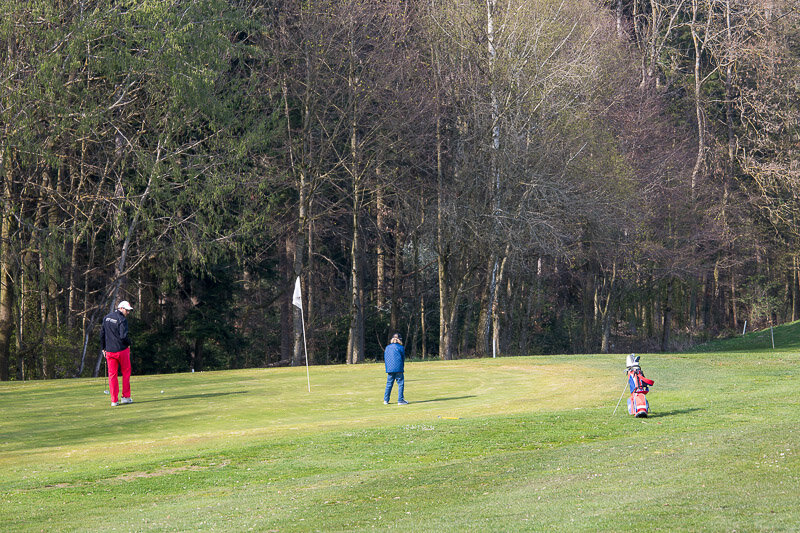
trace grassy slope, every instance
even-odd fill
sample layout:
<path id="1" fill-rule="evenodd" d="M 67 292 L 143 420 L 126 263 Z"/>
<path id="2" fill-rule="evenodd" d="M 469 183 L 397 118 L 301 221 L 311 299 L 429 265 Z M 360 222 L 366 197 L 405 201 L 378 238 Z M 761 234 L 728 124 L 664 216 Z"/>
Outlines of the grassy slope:
<path id="1" fill-rule="evenodd" d="M 276 369 L 133 377 L 133 405 L 111 409 L 101 380 L 0 383 L 0 531 L 117 530 L 343 531 L 374 529 L 457 531 L 479 530 L 797 530 L 800 520 L 796 502 L 800 487 L 800 409 L 796 398 L 798 351 L 788 340 L 800 338 L 797 325 L 780 330 L 784 351 L 728 347 L 732 352 L 644 355 L 642 368 L 657 382 L 649 397 L 653 415 L 644 421 L 627 416 L 624 405 L 611 417 L 624 383 L 624 355 L 564 356 L 412 363 L 405 369 L 408 406 L 382 405 L 383 365 L 311 367 L 312 393 L 307 393 L 305 369 Z"/>

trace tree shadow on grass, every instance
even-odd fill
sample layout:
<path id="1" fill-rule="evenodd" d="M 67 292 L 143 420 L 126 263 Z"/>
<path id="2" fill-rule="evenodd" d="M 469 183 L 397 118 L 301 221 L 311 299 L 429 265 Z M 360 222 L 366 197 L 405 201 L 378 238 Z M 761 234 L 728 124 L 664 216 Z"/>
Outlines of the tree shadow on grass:
<path id="1" fill-rule="evenodd" d="M 474 395 L 470 395 L 466 396 L 454 397 L 439 398 L 424 400 L 414 401 L 408 402 L 411 404 L 416 404 L 436 402 L 458 400 L 477 397 Z"/>
<path id="2" fill-rule="evenodd" d="M 678 415 L 691 413 L 697 411 L 701 411 L 701 408 L 687 408 L 683 409 L 661 412 L 651 412 L 648 414 L 648 418 L 657 418 Z"/>
<path id="3" fill-rule="evenodd" d="M 250 391 L 234 391 L 230 392 L 224 392 L 200 394 L 196 394 L 177 396 L 166 395 L 162 398 L 154 398 L 138 401 L 140 400 L 135 401 L 136 404 L 166 401 L 182 400 L 187 399 L 192 399 L 209 398 L 237 394 L 246 394 Z"/>

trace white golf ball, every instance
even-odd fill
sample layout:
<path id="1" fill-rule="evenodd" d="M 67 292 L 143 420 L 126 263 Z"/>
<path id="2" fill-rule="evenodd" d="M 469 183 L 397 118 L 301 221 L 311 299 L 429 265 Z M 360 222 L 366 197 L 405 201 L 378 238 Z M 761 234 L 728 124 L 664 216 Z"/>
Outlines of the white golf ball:
<path id="1" fill-rule="evenodd" d="M 161 390 L 161 394 L 165 393 L 163 392 L 165 391 Z"/>

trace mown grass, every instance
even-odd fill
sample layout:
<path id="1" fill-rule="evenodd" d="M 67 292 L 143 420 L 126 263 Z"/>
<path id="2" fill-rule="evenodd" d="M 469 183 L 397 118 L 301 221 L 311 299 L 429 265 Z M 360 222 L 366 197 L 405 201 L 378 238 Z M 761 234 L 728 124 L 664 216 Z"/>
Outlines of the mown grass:
<path id="1" fill-rule="evenodd" d="M 797 351 L 763 351 L 643 355 L 643 368 L 656 382 L 650 395 L 652 417 L 638 420 L 626 415 L 624 401 L 612 416 L 624 384 L 624 355 L 523 357 L 407 364 L 406 373 L 407 406 L 382 405 L 383 369 L 379 364 L 311 368 L 312 392 L 307 392 L 304 368 L 236 371 L 133 377 L 133 405 L 111 408 L 101 379 L 0 384 L 0 531 L 356 531 L 363 530 L 452 531 L 631 531 L 635 530 L 788 531 L 800 529 L 798 440 Z"/>

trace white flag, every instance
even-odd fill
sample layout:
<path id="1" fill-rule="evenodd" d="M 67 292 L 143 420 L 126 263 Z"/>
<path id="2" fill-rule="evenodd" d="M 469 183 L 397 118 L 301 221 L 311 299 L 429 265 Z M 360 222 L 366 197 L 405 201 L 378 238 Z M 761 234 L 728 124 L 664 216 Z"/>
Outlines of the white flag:
<path id="1" fill-rule="evenodd" d="M 302 304 L 301 291 L 300 279 L 301 278 L 297 277 L 295 285 L 293 297 L 292 304 L 302 310 L 303 308 Z"/>
<path id="2" fill-rule="evenodd" d="M 305 327 L 304 322 L 300 279 L 298 275 L 296 279 L 294 291 L 292 300 L 292 304 L 301 310 L 301 314 L 303 337 L 303 343 L 306 361 L 307 377 L 308 391 L 311 392 L 310 385 L 310 379 L 308 358 L 305 334 Z"/>

